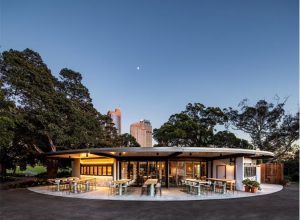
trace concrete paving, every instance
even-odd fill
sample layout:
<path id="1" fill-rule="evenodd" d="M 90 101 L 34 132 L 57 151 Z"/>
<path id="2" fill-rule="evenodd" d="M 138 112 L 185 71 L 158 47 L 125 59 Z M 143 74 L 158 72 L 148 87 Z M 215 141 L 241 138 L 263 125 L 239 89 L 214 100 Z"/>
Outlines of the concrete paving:
<path id="1" fill-rule="evenodd" d="M 211 193 L 211 192 L 199 195 L 191 194 L 186 192 L 180 187 L 166 188 L 162 187 L 162 196 L 159 195 L 152 197 L 148 195 L 141 195 L 141 187 L 129 187 L 128 193 L 120 196 L 110 193 L 109 187 L 97 187 L 97 189 L 89 192 L 79 193 L 72 193 L 60 192 L 49 190 L 49 187 L 46 186 L 34 187 L 29 188 L 29 190 L 39 193 L 51 195 L 55 196 L 59 196 L 75 198 L 91 199 L 114 200 L 142 201 L 170 201 L 193 200 L 206 200 L 227 199 L 247 197 L 254 196 L 264 195 L 280 191 L 283 187 L 281 185 L 269 184 L 261 184 L 262 190 L 255 193 L 249 193 L 241 191 L 229 191 L 225 194 L 215 193 Z"/>
<path id="2" fill-rule="evenodd" d="M 290 220 L 299 219 L 299 190 L 298 185 L 292 185 L 278 192 L 266 195 L 242 198 L 215 200 L 187 201 L 121 201 L 86 199 L 70 198 L 54 196 L 36 193 L 26 189 L 22 189 L 0 190 L 1 199 L 0 212 L 1 219 L 35 219 L 70 219 L 74 220 L 79 219 L 124 219 L 126 220 L 137 219 L 203 219 L 207 220 L 214 219 L 261 219 Z"/>

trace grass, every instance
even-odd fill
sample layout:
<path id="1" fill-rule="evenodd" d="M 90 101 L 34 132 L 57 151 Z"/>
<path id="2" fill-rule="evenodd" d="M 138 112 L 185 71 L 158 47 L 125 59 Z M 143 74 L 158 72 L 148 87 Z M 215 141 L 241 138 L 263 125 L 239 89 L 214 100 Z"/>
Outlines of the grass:
<path id="1" fill-rule="evenodd" d="M 22 171 L 19 166 L 16 168 L 16 174 L 22 174 L 27 176 L 31 176 L 38 175 L 38 174 L 46 172 L 46 167 L 41 165 L 37 165 L 33 167 L 28 165 L 27 164 L 26 170 Z M 7 170 L 7 173 L 13 173 L 13 170 Z"/>

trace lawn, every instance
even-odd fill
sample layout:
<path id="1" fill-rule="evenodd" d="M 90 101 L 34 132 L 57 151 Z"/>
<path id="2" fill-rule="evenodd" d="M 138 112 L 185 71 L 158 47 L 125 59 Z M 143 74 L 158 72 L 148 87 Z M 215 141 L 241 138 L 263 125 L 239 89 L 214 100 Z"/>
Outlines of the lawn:
<path id="1" fill-rule="evenodd" d="M 26 170 L 22 171 L 18 165 L 16 169 L 16 174 L 22 174 L 28 176 L 32 176 L 42 173 L 46 172 L 46 167 L 42 165 L 37 165 L 33 166 L 27 165 Z M 13 170 L 7 170 L 7 173 L 13 173 Z"/>

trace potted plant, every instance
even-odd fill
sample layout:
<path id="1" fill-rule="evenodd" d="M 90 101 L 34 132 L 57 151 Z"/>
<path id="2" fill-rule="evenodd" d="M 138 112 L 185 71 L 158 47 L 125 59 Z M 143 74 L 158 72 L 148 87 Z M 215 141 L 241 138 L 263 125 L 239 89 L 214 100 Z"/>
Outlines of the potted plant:
<path id="1" fill-rule="evenodd" d="M 245 188 L 245 192 L 250 192 L 251 188 L 251 180 L 247 178 L 248 179 L 243 180 L 242 182 Z"/>
<path id="2" fill-rule="evenodd" d="M 250 182 L 251 186 L 251 191 L 252 193 L 256 193 L 258 191 L 256 190 L 261 190 L 260 185 L 260 183 L 256 181 L 252 181 Z"/>

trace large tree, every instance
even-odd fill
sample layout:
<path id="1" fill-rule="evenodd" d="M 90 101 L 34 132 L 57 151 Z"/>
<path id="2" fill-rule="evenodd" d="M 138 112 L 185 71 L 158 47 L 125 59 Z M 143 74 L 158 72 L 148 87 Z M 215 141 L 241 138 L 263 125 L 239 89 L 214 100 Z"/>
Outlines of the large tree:
<path id="1" fill-rule="evenodd" d="M 43 61 L 39 54 L 29 49 L 22 51 L 11 50 L 3 52 L 1 60 L 1 75 L 2 89 L 15 104 L 24 116 L 22 122 L 19 126 L 18 131 L 20 131 L 16 145 L 22 145 L 26 148 L 30 148 L 40 153 L 65 149 L 78 148 L 115 146 L 117 143 L 115 139 L 116 135 L 116 130 L 112 125 L 111 120 L 105 115 L 100 114 L 93 106 L 88 90 L 81 82 L 82 78 L 81 74 L 68 69 L 63 69 L 60 73 L 60 80 L 54 77 L 51 72 Z M 50 164 L 57 168 L 57 163 L 53 160 Z M 51 173 L 52 176 L 55 169 Z"/>
<path id="2" fill-rule="evenodd" d="M 217 147 L 238 148 L 247 149 L 254 149 L 254 147 L 246 140 L 238 138 L 235 134 L 226 130 L 224 131 L 220 131 L 215 134 L 213 138 L 213 144 Z"/>
<path id="3" fill-rule="evenodd" d="M 198 146 L 208 146 L 214 144 L 214 131 L 216 125 L 223 125 L 226 120 L 226 116 L 220 108 L 212 107 L 207 107 L 202 104 L 198 103 L 193 104 L 189 103 L 186 107 L 186 109 L 180 113 L 172 115 L 167 122 L 162 125 L 159 129 L 154 129 L 153 133 L 154 139 L 158 142 L 158 146 L 177 146 L 181 147 L 190 146 L 194 147 Z"/>
<path id="4" fill-rule="evenodd" d="M 140 147 L 140 145 L 133 136 L 127 133 L 123 134 L 121 136 L 121 146 L 124 147 Z"/>
<path id="5" fill-rule="evenodd" d="M 16 126 L 15 108 L 14 103 L 8 100 L 6 100 L 3 90 L 0 90 L 0 107 L 1 105 L 0 112 L 0 159 L 1 163 L 0 164 L 0 170 L 1 176 L 5 176 L 6 170 L 7 168 L 11 168 L 13 164 L 11 163 L 12 158 L 10 156 L 10 152 L 12 152 L 13 141 L 15 132 L 14 131 L 14 130 Z"/>
<path id="6" fill-rule="evenodd" d="M 280 102 L 276 104 L 270 103 L 264 100 L 260 100 L 253 106 L 248 104 L 247 100 L 245 100 L 239 104 L 239 109 L 230 108 L 225 110 L 230 122 L 234 129 L 240 130 L 250 135 L 254 147 L 263 150 L 271 151 L 275 153 L 275 160 L 281 160 L 285 154 L 293 150 L 293 146 L 299 147 L 295 143 L 299 138 L 299 113 L 294 115 L 286 114 L 284 108 L 285 102 Z"/>

